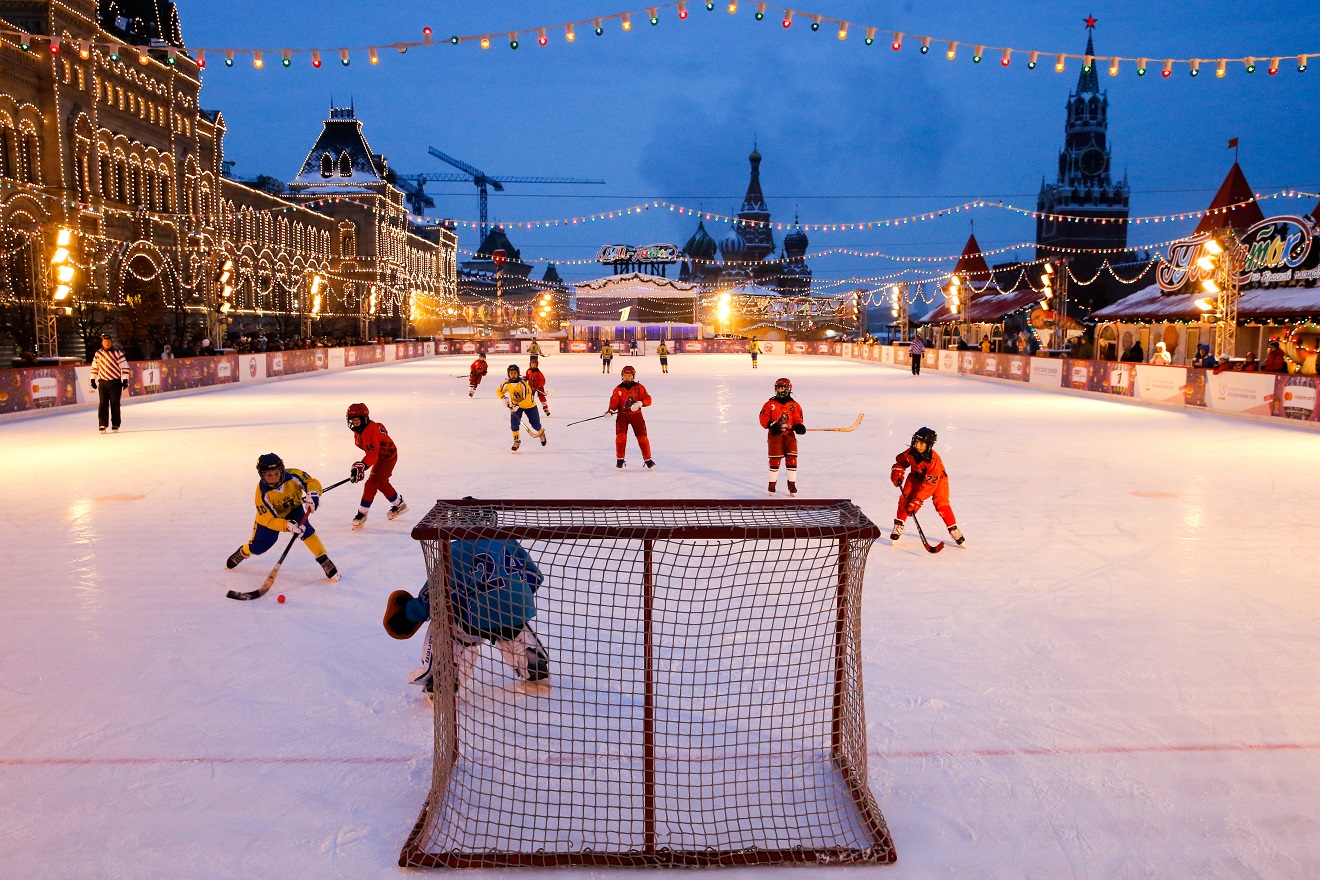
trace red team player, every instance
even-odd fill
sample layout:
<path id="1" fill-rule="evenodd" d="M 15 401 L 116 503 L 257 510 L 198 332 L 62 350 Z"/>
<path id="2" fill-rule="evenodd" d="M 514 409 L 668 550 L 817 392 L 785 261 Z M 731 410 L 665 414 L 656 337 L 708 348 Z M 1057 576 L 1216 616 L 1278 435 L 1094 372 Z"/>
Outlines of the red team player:
<path id="1" fill-rule="evenodd" d="M 801 405 L 791 396 L 792 384 L 788 378 L 778 378 L 774 385 L 775 395 L 764 404 L 759 415 L 760 425 L 768 431 L 769 480 L 768 490 L 771 495 L 775 493 L 781 460 L 786 466 L 787 488 L 790 495 L 797 495 L 796 478 L 798 444 L 797 437 L 806 432 Z"/>
<path id="2" fill-rule="evenodd" d="M 630 364 L 621 371 L 621 382 L 614 390 L 610 401 L 608 414 L 616 414 L 616 468 L 624 468 L 628 429 L 631 425 L 644 459 L 644 466 L 649 469 L 654 467 L 646 425 L 641 411 L 643 407 L 651 405 L 652 400 L 644 386 L 635 381 L 636 371 Z"/>
<path id="3" fill-rule="evenodd" d="M 525 378 L 539 399 L 543 411 L 546 416 L 550 416 L 547 397 L 545 392 L 546 384 L 546 377 L 539 367 L 539 359 L 536 355 L 532 355 L 529 360 L 529 366 Z"/>
<path id="4" fill-rule="evenodd" d="M 482 378 L 487 374 L 488 366 L 486 360 L 486 354 L 482 351 L 471 365 L 469 375 L 469 397 L 473 397 L 476 389 L 479 385 Z"/>
<path id="5" fill-rule="evenodd" d="M 398 459 L 397 448 L 382 424 L 371 420 L 367 406 L 361 403 L 354 403 L 348 407 L 346 414 L 347 424 L 354 434 L 355 445 L 364 452 L 362 459 L 352 465 L 350 479 L 355 483 L 366 480 L 359 508 L 352 521 L 352 528 L 359 531 L 364 525 L 371 505 L 378 491 L 383 492 L 390 506 L 387 516 L 391 521 L 408 509 L 406 503 L 389 481 Z M 365 475 L 370 468 L 370 477 Z"/>
<path id="6" fill-rule="evenodd" d="M 898 455 L 891 470 L 891 482 L 902 490 L 890 539 L 897 542 L 902 532 L 907 516 L 916 512 L 925 500 L 933 498 L 934 506 L 948 528 L 948 532 L 959 546 L 966 542 L 956 523 L 956 518 L 949 503 L 949 485 L 948 476 L 940 457 L 933 449 L 937 436 L 936 431 L 924 426 L 912 435 L 910 447 Z M 905 480 L 903 475 L 910 470 Z"/>

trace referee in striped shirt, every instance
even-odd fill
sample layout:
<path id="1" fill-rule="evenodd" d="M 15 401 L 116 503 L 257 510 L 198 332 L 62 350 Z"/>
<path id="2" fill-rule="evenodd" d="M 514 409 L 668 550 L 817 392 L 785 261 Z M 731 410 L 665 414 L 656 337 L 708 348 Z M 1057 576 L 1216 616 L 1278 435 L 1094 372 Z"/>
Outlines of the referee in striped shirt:
<path id="1" fill-rule="evenodd" d="M 99 407 L 98 412 L 99 432 L 105 433 L 108 426 L 117 433 L 121 424 L 121 409 L 120 402 L 122 393 L 129 385 L 129 366 L 123 351 L 115 347 L 110 334 L 102 334 L 101 347 L 94 355 L 91 372 L 91 387 L 99 392 Z"/>

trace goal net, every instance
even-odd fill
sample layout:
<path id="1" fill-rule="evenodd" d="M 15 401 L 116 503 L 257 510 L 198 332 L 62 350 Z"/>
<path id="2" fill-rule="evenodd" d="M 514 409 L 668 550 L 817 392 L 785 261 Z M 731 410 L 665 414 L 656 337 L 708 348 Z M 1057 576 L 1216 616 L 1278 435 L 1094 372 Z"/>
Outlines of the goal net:
<path id="1" fill-rule="evenodd" d="M 861 592 L 866 555 L 880 531 L 849 501 L 465 501 L 438 502 L 411 533 L 423 545 L 431 596 L 435 743 L 431 790 L 398 862 L 404 867 L 732 865 L 893 862 L 893 842 L 869 786 L 859 637 Z M 496 607 L 506 629 L 474 648 L 474 620 Z M 529 634 L 514 635 L 518 587 L 535 605 Z"/>

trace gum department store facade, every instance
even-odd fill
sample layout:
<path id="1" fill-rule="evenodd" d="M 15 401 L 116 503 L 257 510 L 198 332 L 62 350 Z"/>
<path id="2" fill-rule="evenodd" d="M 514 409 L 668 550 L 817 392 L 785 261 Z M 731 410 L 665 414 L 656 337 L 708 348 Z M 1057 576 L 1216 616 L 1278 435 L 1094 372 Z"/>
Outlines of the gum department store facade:
<path id="1" fill-rule="evenodd" d="M 48 355 L 84 356 L 84 346 L 109 329 L 128 346 L 156 347 L 169 340 L 265 333 L 283 337 L 394 337 L 443 314 L 456 300 L 456 236 L 446 229 L 413 230 L 401 191 L 390 184 L 385 158 L 371 155 L 350 110 L 333 110 L 325 126 L 354 127 L 362 148 L 327 157 L 310 154 L 304 165 L 320 169 L 320 181 L 290 183 L 290 193 L 277 197 L 223 176 L 223 115 L 201 109 L 199 66 L 183 46 L 176 9 L 170 0 L 0 0 L 0 349 L 20 347 Z M 53 260 L 64 228 L 74 269 L 70 295 L 59 301 Z M 218 281 L 227 260 L 234 271 L 228 298 Z"/>

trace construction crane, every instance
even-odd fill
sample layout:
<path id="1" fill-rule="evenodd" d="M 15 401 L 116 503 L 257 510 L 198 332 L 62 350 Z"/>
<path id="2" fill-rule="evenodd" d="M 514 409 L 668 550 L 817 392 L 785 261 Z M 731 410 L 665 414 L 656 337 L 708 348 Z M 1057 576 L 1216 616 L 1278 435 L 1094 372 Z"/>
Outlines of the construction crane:
<path id="1" fill-rule="evenodd" d="M 410 212 L 415 215 L 423 215 L 426 209 L 435 207 L 434 201 L 424 190 L 425 183 L 429 180 L 438 179 L 434 175 L 419 174 L 415 175 L 396 175 L 396 186 L 405 193 L 405 200 L 408 204 Z"/>
<path id="2" fill-rule="evenodd" d="M 489 175 L 469 164 L 448 155 L 432 147 L 428 147 L 428 153 L 465 173 L 461 175 L 449 174 L 426 175 L 426 180 L 439 181 L 470 181 L 478 188 L 480 205 L 480 239 L 484 241 L 488 228 L 488 187 L 500 192 L 504 191 L 504 183 L 605 185 L 605 181 L 562 177 L 553 177 Z"/>

